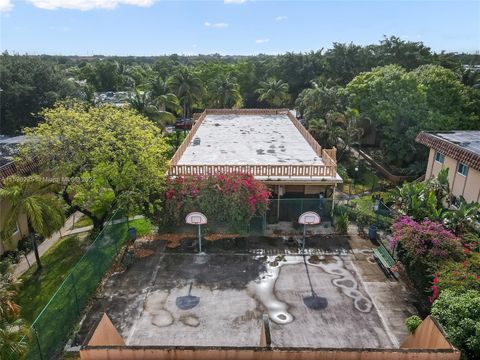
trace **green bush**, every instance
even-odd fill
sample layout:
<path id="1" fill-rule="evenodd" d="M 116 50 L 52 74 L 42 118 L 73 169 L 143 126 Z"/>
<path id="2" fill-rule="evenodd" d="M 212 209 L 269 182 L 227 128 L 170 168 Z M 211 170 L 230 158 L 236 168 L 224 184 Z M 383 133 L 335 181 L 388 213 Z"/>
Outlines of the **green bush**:
<path id="1" fill-rule="evenodd" d="M 347 212 L 344 212 L 337 217 L 335 221 L 335 229 L 338 233 L 342 234 L 346 234 L 347 233 L 349 221 L 348 214 Z"/>
<path id="2" fill-rule="evenodd" d="M 411 316 L 405 320 L 405 324 L 409 332 L 413 334 L 417 328 L 422 322 L 422 320 L 419 316 L 415 315 L 413 315 Z"/>
<path id="3" fill-rule="evenodd" d="M 444 290 L 433 304 L 431 313 L 440 323 L 448 335 L 451 342 L 462 351 L 462 355 L 467 359 L 478 359 L 478 354 L 480 354 L 480 291 L 471 290 L 461 293 L 456 292 L 449 290 Z"/>
<path id="4" fill-rule="evenodd" d="M 380 208 L 378 214 L 373 210 L 374 202 L 372 199 L 372 195 L 368 195 L 359 198 L 352 201 L 352 206 L 348 208 L 349 218 L 350 220 L 355 221 L 361 226 L 365 226 L 371 224 L 376 224 L 379 229 L 385 230 L 389 229 L 393 223 L 393 218 L 389 215 L 388 211 L 383 211 Z"/>

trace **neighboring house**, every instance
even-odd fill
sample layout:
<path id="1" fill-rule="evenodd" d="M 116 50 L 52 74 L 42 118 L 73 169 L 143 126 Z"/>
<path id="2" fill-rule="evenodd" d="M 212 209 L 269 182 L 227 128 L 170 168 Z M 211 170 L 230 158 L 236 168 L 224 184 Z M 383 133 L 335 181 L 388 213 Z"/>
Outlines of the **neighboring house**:
<path id="1" fill-rule="evenodd" d="M 12 175 L 26 176 L 36 171 L 37 167 L 34 161 L 24 164 L 19 164 L 13 161 L 13 158 L 16 153 L 19 144 L 25 141 L 25 136 L 18 136 L 14 137 L 0 137 L 0 187 L 1 187 L 5 178 Z M 2 233 L 4 228 L 5 219 L 9 206 L 7 202 L 0 200 L 0 255 L 9 250 L 15 249 L 19 240 L 23 237 L 29 234 L 27 219 L 25 215 L 19 217 L 17 221 L 17 229 L 11 238 L 4 238 Z"/>
<path id="2" fill-rule="evenodd" d="M 450 186 L 450 192 L 458 199 L 461 195 L 468 202 L 480 202 L 480 131 L 453 131 L 449 132 L 436 132 L 434 133 L 422 132 L 417 136 L 416 141 L 431 148 L 425 178 L 427 179 L 437 175 L 441 169 L 445 168 L 449 169 L 448 177 Z"/>
<path id="3" fill-rule="evenodd" d="M 323 149 L 290 111 L 283 109 L 207 109 L 200 116 L 190 132 L 173 157 L 169 171 L 169 176 L 189 176 L 211 174 L 219 172 L 228 173 L 242 172 L 251 174 L 268 185 L 276 197 L 318 197 L 321 192 L 326 197 L 334 197 L 334 189 L 343 179 L 337 174 L 336 149 Z"/>
<path id="4" fill-rule="evenodd" d="M 95 104 L 111 104 L 117 107 L 122 107 L 127 106 L 130 98 L 132 98 L 133 94 L 132 92 L 119 92 L 107 91 L 109 92 L 95 93 L 94 96 L 95 100 Z M 143 92 L 140 93 L 143 94 Z"/>

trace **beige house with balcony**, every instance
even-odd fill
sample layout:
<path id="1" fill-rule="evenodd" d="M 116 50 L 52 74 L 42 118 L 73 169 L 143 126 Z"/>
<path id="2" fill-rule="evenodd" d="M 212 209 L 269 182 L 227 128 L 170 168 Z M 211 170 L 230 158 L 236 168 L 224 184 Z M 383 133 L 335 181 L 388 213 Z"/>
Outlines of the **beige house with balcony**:
<path id="1" fill-rule="evenodd" d="M 38 170 L 37 164 L 33 161 L 20 164 L 14 161 L 14 156 L 17 152 L 18 146 L 26 140 L 25 136 L 6 137 L 0 136 L 0 189 L 3 185 L 4 179 L 13 175 L 26 176 Z M 16 230 L 12 236 L 7 238 L 3 233 L 6 218 L 10 205 L 7 201 L 0 199 L 0 255 L 7 251 L 12 250 L 16 248 L 19 240 L 23 237 L 29 235 L 28 225 L 26 216 L 22 215 L 18 217 L 16 225 Z"/>
<path id="2" fill-rule="evenodd" d="M 24 214 L 19 216 L 16 223 L 17 228 L 13 235 L 8 238 L 4 236 L 3 232 L 7 214 L 10 207 L 10 204 L 6 201 L 0 199 L 0 255 L 7 251 L 15 249 L 19 241 L 24 237 L 29 235 L 29 231 L 27 219 Z M 13 161 L 10 162 L 1 166 L 0 167 L 0 187 L 3 187 L 3 180 L 9 176 L 15 175 L 22 176 L 26 176 L 38 170 L 37 164 L 35 162 L 31 162 L 23 164 L 18 164 Z"/>
<path id="3" fill-rule="evenodd" d="M 326 197 L 333 197 L 335 186 L 343 181 L 337 172 L 336 149 L 323 149 L 289 110 L 285 109 L 207 109 L 199 116 L 192 129 L 171 160 L 169 175 L 173 177 L 214 174 L 218 172 L 229 173 L 240 172 L 252 174 L 256 179 L 265 182 L 278 197 L 318 197 L 321 192 Z"/>
<path id="4" fill-rule="evenodd" d="M 480 202 L 480 131 L 452 131 L 450 132 L 436 132 L 434 133 L 422 132 L 417 136 L 416 141 L 430 148 L 430 152 L 425 177 L 427 179 L 437 175 L 442 168 L 449 168 L 448 178 L 451 192 L 458 199 L 461 195 L 468 202 Z"/>

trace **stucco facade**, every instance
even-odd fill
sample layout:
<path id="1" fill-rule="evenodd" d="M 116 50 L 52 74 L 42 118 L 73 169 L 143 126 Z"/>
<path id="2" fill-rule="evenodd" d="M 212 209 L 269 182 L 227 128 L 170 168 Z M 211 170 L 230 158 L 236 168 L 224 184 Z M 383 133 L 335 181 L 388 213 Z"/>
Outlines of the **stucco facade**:
<path id="1" fill-rule="evenodd" d="M 467 142 L 456 142 L 450 141 L 444 136 L 438 136 L 438 134 L 431 134 L 421 133 L 417 139 L 417 141 L 430 147 L 428 162 L 425 179 L 437 176 L 442 169 L 448 168 L 448 177 L 451 193 L 457 198 L 461 196 L 468 202 L 480 202 L 480 168 L 477 163 L 480 158 L 480 153 L 477 154 L 474 146 L 476 142 L 477 136 Z M 478 133 L 478 141 L 480 144 L 480 132 L 461 132 L 463 133 L 474 134 Z M 420 138 L 420 135 L 428 135 Z"/>
<path id="2" fill-rule="evenodd" d="M 0 255 L 6 251 L 15 249 L 17 245 L 19 240 L 24 236 L 29 234 L 27 219 L 25 215 L 19 216 L 17 220 L 17 230 L 11 237 L 7 237 L 3 235 L 4 225 L 5 225 L 6 217 L 10 205 L 8 202 L 0 200 Z"/>
<path id="3" fill-rule="evenodd" d="M 6 219 L 10 205 L 6 200 L 0 200 L 0 255 L 6 251 L 15 249 L 17 247 L 18 241 L 29 234 L 28 224 L 26 216 L 24 215 L 19 216 L 17 220 L 17 231 L 12 236 L 7 238 L 3 233 Z M 13 175 L 26 176 L 37 171 L 38 169 L 38 165 L 35 161 L 27 162 L 19 164 L 13 161 L 0 166 L 0 187 L 2 187 L 4 179 Z"/>

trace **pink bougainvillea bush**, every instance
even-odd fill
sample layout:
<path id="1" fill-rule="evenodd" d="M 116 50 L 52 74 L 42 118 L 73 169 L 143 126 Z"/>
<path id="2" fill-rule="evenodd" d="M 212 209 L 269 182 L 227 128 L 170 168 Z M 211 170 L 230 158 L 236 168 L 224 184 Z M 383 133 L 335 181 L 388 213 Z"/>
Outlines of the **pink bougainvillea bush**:
<path id="1" fill-rule="evenodd" d="M 392 233 L 391 248 L 395 249 L 405 267 L 406 272 L 415 286 L 424 296 L 425 306 L 429 307 L 438 295 L 439 290 L 437 272 L 443 265 L 451 261 L 461 261 L 464 257 L 463 250 L 460 239 L 453 234 L 450 230 L 445 229 L 441 223 L 426 219 L 420 223 L 407 216 L 402 216 L 396 220 L 392 227 Z"/>
<path id="2" fill-rule="evenodd" d="M 264 215 L 268 207 L 270 192 L 264 184 L 254 179 L 253 175 L 240 173 L 234 174 L 214 174 L 216 175 L 171 178 L 167 179 L 164 197 L 164 203 L 162 215 L 162 220 L 169 225 L 183 225 L 186 214 L 192 211 L 199 211 L 204 213 L 210 221 L 229 224 L 232 229 L 239 232 L 247 231 L 249 222 L 255 214 Z"/>
<path id="3" fill-rule="evenodd" d="M 420 261 L 431 264 L 439 264 L 447 260 L 460 260 L 463 256 L 463 251 L 460 239 L 454 235 L 452 231 L 445 229 L 441 223 L 432 221 L 426 219 L 419 223 L 407 216 L 402 216 L 392 225 L 392 236 L 391 245 L 394 249 L 399 243 L 402 249 L 406 251 L 412 261 Z"/>

